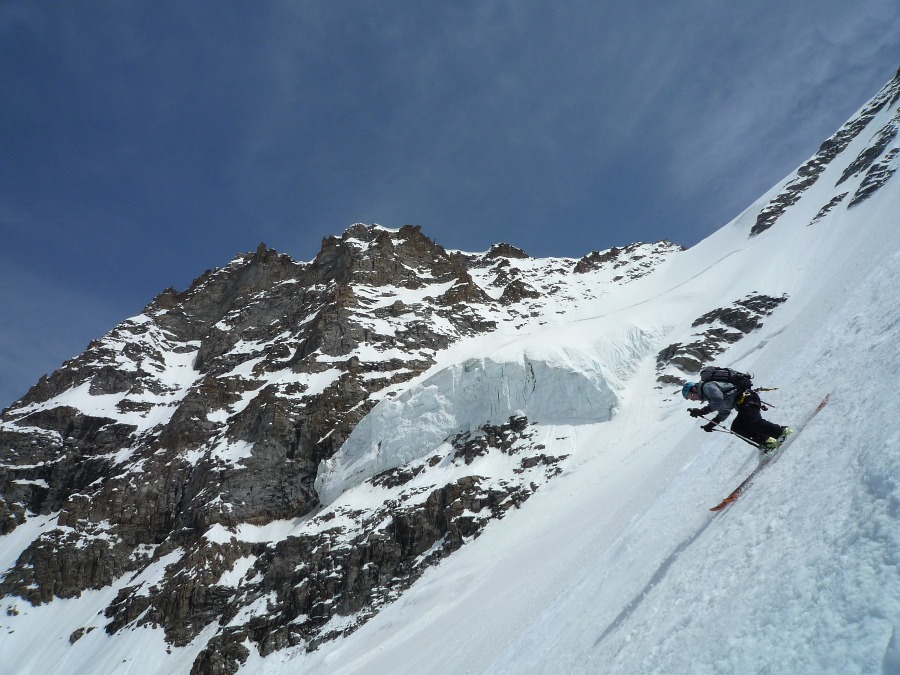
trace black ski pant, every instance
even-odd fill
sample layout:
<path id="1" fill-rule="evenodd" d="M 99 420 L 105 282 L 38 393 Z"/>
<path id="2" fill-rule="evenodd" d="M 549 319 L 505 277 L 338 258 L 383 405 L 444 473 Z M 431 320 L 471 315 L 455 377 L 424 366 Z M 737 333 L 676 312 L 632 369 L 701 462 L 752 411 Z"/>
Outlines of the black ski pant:
<path id="1" fill-rule="evenodd" d="M 784 428 L 762 418 L 758 396 L 754 395 L 756 400 L 750 400 L 736 407 L 737 416 L 731 426 L 732 431 L 761 445 L 770 437 L 778 438 Z"/>

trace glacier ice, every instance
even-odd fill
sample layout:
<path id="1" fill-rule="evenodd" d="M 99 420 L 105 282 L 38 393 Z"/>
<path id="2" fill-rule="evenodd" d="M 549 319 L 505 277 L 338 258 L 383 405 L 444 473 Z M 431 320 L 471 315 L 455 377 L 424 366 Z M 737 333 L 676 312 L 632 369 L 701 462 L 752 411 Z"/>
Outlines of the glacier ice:
<path id="1" fill-rule="evenodd" d="M 524 415 L 534 424 L 565 425 L 605 422 L 611 419 L 619 400 L 600 364 L 545 359 L 522 355 L 516 360 L 496 360 L 489 358 L 473 358 L 439 371 L 394 399 L 385 399 L 356 427 L 340 451 L 320 465 L 316 486 L 321 502 L 327 506 L 348 489 L 383 471 L 396 467 L 428 454 L 445 442 L 452 434 L 473 430 L 487 423 L 502 423 L 512 416 Z"/>

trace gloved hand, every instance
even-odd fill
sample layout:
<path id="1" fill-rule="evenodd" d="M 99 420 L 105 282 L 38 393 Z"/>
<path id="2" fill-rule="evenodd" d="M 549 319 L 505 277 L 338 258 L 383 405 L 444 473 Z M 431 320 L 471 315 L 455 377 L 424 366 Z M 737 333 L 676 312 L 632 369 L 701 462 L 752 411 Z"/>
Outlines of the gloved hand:
<path id="1" fill-rule="evenodd" d="M 709 422 L 701 427 L 702 430 L 706 432 L 712 432 L 715 430 L 716 424 L 713 422 Z"/>
<path id="2" fill-rule="evenodd" d="M 688 411 L 691 417 L 695 418 L 701 416 L 701 409 L 697 408 L 692 408 L 694 409 L 688 409 Z"/>

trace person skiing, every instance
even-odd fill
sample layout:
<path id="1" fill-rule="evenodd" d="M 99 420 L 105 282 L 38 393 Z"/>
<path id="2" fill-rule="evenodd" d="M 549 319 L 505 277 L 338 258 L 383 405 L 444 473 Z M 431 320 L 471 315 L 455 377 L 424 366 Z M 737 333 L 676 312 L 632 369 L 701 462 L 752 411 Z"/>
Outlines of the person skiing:
<path id="1" fill-rule="evenodd" d="M 732 410 L 737 410 L 737 415 L 731 426 L 731 431 L 752 441 L 765 451 L 772 452 L 794 431 L 790 427 L 778 425 L 762 418 L 761 411 L 763 407 L 759 395 L 751 389 L 742 390 L 732 383 L 711 380 L 704 382 L 686 382 L 682 389 L 682 394 L 685 399 L 705 403 L 704 407 L 687 409 L 691 417 L 700 417 L 714 411 L 718 414 L 713 419 L 701 427 L 705 432 L 711 432 L 729 416 Z"/>

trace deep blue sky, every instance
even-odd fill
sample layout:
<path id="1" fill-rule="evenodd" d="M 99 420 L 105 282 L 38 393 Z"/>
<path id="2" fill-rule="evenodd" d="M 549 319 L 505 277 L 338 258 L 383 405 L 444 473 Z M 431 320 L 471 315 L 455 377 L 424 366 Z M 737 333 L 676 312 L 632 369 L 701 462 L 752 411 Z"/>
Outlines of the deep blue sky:
<path id="1" fill-rule="evenodd" d="M 900 63 L 900 7 L 895 0 L 607 1 L 345 2 L 4 0 L 0 8 L 0 408 L 146 303 L 166 287 L 186 288 L 194 277 L 263 242 L 302 261 L 314 257 L 323 238 L 359 221 L 397 227 L 413 222 L 444 246 L 476 251 L 505 240 L 536 256 L 575 256 L 616 245 L 667 238 L 690 246 L 723 225 L 804 160 L 895 73 Z"/>

